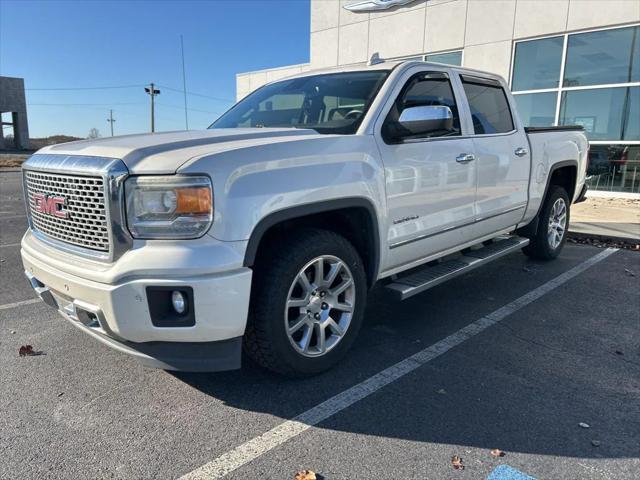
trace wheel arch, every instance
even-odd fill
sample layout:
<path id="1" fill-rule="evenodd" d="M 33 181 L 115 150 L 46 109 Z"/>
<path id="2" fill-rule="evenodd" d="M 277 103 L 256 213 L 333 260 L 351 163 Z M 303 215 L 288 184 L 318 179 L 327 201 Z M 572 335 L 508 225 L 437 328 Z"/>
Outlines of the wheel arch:
<path id="1" fill-rule="evenodd" d="M 378 219 L 374 205 L 371 201 L 363 197 L 349 197 L 338 199 L 328 200 L 295 206 L 271 213 L 260 220 L 255 226 L 250 236 L 246 249 L 243 263 L 244 267 L 253 267 L 258 259 L 258 253 L 262 247 L 278 234 L 283 232 L 285 228 L 299 226 L 319 226 L 335 232 L 344 236 L 353 244 L 362 258 L 369 286 L 373 285 L 377 279 L 381 256 Z M 333 216 L 329 223 L 329 215 Z M 358 223 L 363 220 L 362 226 Z"/>
<path id="2" fill-rule="evenodd" d="M 536 214 L 530 223 L 517 230 L 518 233 L 528 237 L 537 233 L 540 215 L 551 186 L 556 185 L 562 186 L 567 192 L 570 204 L 573 203 L 573 199 L 575 195 L 575 189 L 577 184 L 578 164 L 578 160 L 563 160 L 552 165 L 547 176 L 544 193 Z"/>

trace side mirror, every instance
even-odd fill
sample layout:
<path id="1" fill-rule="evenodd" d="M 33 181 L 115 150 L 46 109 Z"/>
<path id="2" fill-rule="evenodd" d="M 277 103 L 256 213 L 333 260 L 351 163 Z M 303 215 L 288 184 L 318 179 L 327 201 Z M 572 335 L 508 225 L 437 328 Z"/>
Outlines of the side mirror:
<path id="1" fill-rule="evenodd" d="M 451 109 L 446 106 L 418 106 L 407 108 L 403 110 L 398 121 L 401 133 L 400 137 L 409 137 L 425 135 L 438 132 L 445 133 L 449 132 L 453 130 L 453 115 Z"/>

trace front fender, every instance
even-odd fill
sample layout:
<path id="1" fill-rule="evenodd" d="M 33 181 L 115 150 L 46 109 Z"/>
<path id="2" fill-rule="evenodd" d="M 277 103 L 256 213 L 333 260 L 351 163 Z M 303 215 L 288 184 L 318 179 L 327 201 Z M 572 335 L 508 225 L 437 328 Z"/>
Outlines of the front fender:
<path id="1" fill-rule="evenodd" d="M 215 213 L 214 222 L 209 234 L 219 240 L 228 241 L 249 240 L 260 221 L 277 212 L 288 210 L 294 207 L 310 206 L 350 198 L 359 198 L 368 202 L 374 211 L 379 225 L 385 224 L 386 200 L 384 186 L 384 170 L 373 137 L 368 135 L 351 135 L 345 136 L 320 135 L 310 138 L 292 138 L 273 144 L 250 146 L 201 157 L 189 162 L 181 171 L 185 173 L 207 172 L 213 180 Z"/>

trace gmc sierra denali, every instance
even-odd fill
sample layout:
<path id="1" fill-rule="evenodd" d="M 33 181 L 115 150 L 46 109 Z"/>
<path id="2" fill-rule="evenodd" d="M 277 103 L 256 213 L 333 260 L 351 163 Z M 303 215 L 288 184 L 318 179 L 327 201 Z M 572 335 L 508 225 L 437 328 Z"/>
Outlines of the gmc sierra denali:
<path id="1" fill-rule="evenodd" d="M 241 349 L 266 368 L 289 376 L 313 375 L 334 366 L 354 343 L 362 322 L 368 289 L 376 283 L 402 300 L 518 249 L 539 260 L 556 258 L 565 242 L 571 204 L 584 199 L 588 143 L 580 127 L 524 128 L 504 79 L 478 71 L 421 62 L 401 62 L 310 72 L 268 84 L 237 103 L 206 130 L 123 136 L 63 144 L 41 149 L 24 164 L 23 173 L 29 228 L 22 240 L 21 253 L 27 278 L 39 296 L 77 327 L 103 343 L 158 368 L 207 372 L 240 368 Z"/>

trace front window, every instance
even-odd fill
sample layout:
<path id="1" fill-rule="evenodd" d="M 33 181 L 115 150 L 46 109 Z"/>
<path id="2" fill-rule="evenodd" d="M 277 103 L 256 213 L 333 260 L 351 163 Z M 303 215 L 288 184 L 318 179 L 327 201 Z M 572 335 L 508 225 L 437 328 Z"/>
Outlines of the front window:
<path id="1" fill-rule="evenodd" d="M 356 132 L 376 94 L 390 72 L 386 71 L 365 71 L 316 75 L 285 80 L 264 86 L 243 99 L 212 124 L 209 128 L 308 128 L 326 134 L 352 134 Z"/>

